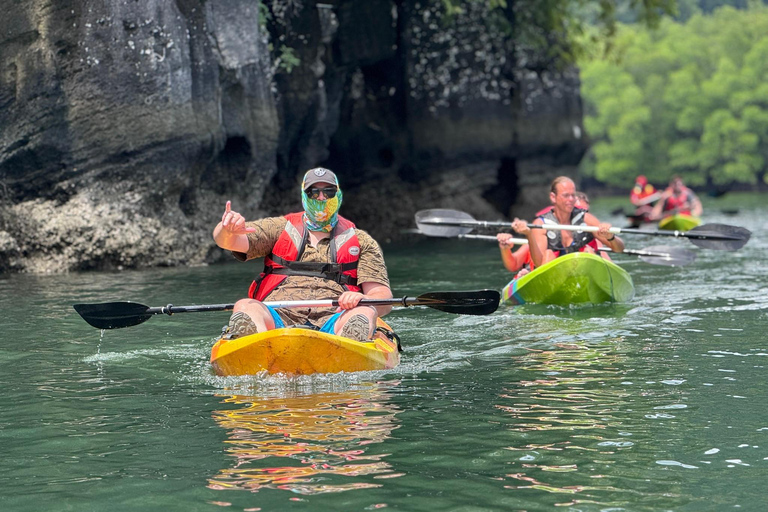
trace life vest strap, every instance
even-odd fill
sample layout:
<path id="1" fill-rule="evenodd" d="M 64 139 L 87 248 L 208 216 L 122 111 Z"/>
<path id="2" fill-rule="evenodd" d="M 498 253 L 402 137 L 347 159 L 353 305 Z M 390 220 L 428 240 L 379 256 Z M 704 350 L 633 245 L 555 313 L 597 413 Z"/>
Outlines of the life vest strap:
<path id="1" fill-rule="evenodd" d="M 357 286 L 357 279 L 341 273 L 342 272 L 326 271 L 299 270 L 288 268 L 281 268 L 277 269 L 269 269 L 264 272 L 264 276 L 271 274 L 290 276 L 298 276 L 322 278 L 336 282 L 342 285 L 348 285 Z M 337 266 L 333 264 L 328 264 L 325 266 Z"/>
<path id="2" fill-rule="evenodd" d="M 357 286 L 357 279 L 342 273 L 357 268 L 358 261 L 339 264 L 338 263 L 305 262 L 293 261 L 289 261 L 273 254 L 269 258 L 276 264 L 283 268 L 268 267 L 262 274 L 262 278 L 269 274 L 292 276 L 316 277 L 331 280 L 342 285 Z"/>

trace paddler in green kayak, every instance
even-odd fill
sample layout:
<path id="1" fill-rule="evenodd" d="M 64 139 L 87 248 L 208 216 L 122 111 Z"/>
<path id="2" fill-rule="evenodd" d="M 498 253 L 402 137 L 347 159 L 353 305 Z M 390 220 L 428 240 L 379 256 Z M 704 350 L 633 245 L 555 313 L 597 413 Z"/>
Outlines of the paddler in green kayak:
<path id="1" fill-rule="evenodd" d="M 357 306 L 361 299 L 392 299 L 386 266 L 378 243 L 366 232 L 356 228 L 353 223 L 338 214 L 343 198 L 336 174 L 325 168 L 314 168 L 305 173 L 301 188 L 303 211 L 276 217 L 247 222 L 241 214 L 231 210 L 231 202 L 227 202 L 221 222 L 214 228 L 213 237 L 219 247 L 231 251 L 234 257 L 242 261 L 263 257 L 265 266 L 250 287 L 248 297 L 236 302 L 228 325 L 230 337 L 239 337 L 272 329 L 301 325 L 361 341 L 370 340 L 373 335 L 377 317 L 387 315 L 392 306 Z M 335 299 L 339 302 L 339 311 L 332 308 L 274 309 L 262 303 L 267 300 L 275 301 Z"/>
<path id="2" fill-rule="evenodd" d="M 514 230 L 528 239 L 530 253 L 534 266 L 538 267 L 562 255 L 578 251 L 590 251 L 589 245 L 594 238 L 615 252 L 623 252 L 624 244 L 621 238 L 610 232 L 611 224 L 602 222 L 596 217 L 584 209 L 576 207 L 577 198 L 575 184 L 569 177 L 561 176 L 553 180 L 550 189 L 550 200 L 552 207 L 540 213 L 532 223 L 536 225 L 552 224 L 569 225 L 586 225 L 599 227 L 599 231 L 594 233 L 553 229 L 530 229 L 527 221 L 516 218 L 512 224 Z"/>
<path id="3" fill-rule="evenodd" d="M 654 207 L 650 216 L 652 220 L 659 220 L 665 217 L 676 214 L 681 214 L 696 217 L 700 217 L 703 210 L 700 200 L 692 190 L 686 187 L 681 177 L 676 175 L 671 178 L 668 188 L 662 194 L 659 200 Z"/>
<path id="4" fill-rule="evenodd" d="M 516 279 L 528 273 L 533 270 L 534 266 L 530 253 L 529 245 L 525 244 L 513 251 L 514 241 L 513 235 L 509 233 L 498 233 L 497 238 L 500 249 L 502 261 L 506 269 L 511 272 L 516 272 Z M 583 192 L 575 191 L 576 201 L 574 207 L 589 212 L 590 202 L 587 194 Z M 596 238 L 587 244 L 591 252 L 599 253 L 601 257 L 610 261 L 611 259 L 607 252 L 598 250 L 600 245 Z M 537 217 L 543 215 L 552 209 L 551 205 L 537 213 Z"/>

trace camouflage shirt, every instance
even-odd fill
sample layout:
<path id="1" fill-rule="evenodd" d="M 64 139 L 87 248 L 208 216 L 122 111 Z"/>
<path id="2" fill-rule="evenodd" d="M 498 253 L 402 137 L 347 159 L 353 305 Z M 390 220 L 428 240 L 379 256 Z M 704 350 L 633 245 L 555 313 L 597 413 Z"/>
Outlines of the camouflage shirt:
<path id="1" fill-rule="evenodd" d="M 345 290 L 343 286 L 333 281 L 321 278 L 301 276 L 288 276 L 266 297 L 265 301 L 316 300 L 335 299 Z M 235 258 L 242 261 L 265 257 L 271 253 L 274 246 L 285 228 L 287 221 L 286 217 L 273 217 L 245 223 L 247 226 L 256 228 L 256 232 L 248 234 L 249 248 L 247 253 L 232 252 Z M 356 228 L 360 249 L 357 280 L 359 285 L 366 282 L 373 282 L 389 286 L 389 280 L 381 248 L 375 240 L 365 231 Z M 282 308 L 277 310 L 286 325 L 304 324 L 308 321 L 317 326 L 321 326 L 330 316 L 336 312 L 336 308 Z M 330 237 L 321 239 L 315 248 L 308 242 L 299 261 L 330 263 Z"/>

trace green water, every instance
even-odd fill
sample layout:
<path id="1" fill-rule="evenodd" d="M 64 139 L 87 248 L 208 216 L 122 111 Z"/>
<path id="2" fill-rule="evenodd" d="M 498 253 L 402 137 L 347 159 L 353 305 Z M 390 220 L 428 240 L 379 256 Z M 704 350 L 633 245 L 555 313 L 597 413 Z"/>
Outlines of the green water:
<path id="1" fill-rule="evenodd" d="M 113 510 L 245 511 L 320 510 L 565 510 L 569 511 L 764 510 L 768 474 L 768 373 L 767 220 L 762 197 L 732 195 L 706 203 L 705 221 L 745 226 L 755 233 L 748 245 L 738 252 L 701 251 L 687 241 L 626 235 L 629 248 L 666 244 L 695 249 L 698 261 L 683 269 L 648 265 L 630 256 L 614 256 L 633 276 L 637 297 L 629 304 L 569 308 L 541 306 L 505 307 L 487 317 L 458 316 L 420 308 L 398 309 L 387 318 L 404 340 L 403 363 L 394 371 L 296 378 L 274 377 L 221 378 L 213 375 L 207 362 L 212 344 L 229 315 L 220 311 L 156 317 L 142 325 L 103 333 L 85 324 L 70 306 L 74 303 L 131 300 L 154 306 L 234 302 L 245 290 L 258 265 L 236 264 L 212 267 L 45 276 L 3 276 L 0 280 L 3 321 L 0 382 L 0 502 L 3 510 Z M 500 263 L 496 246 L 486 242 L 431 239 L 384 249 L 396 295 L 417 295 L 425 291 L 500 288 L 510 279 Z M 607 214 L 619 203 L 603 200 L 592 207 L 597 214 L 622 226 L 622 220 Z"/>

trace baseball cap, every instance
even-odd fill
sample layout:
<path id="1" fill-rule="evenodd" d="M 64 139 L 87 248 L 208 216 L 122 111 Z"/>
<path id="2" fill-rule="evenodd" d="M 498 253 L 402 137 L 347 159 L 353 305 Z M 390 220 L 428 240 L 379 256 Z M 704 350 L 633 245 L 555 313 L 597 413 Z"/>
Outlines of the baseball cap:
<path id="1" fill-rule="evenodd" d="M 307 171 L 302 182 L 302 189 L 304 190 L 313 184 L 321 182 L 335 184 L 338 188 L 338 180 L 335 173 L 325 168 L 319 167 Z"/>

